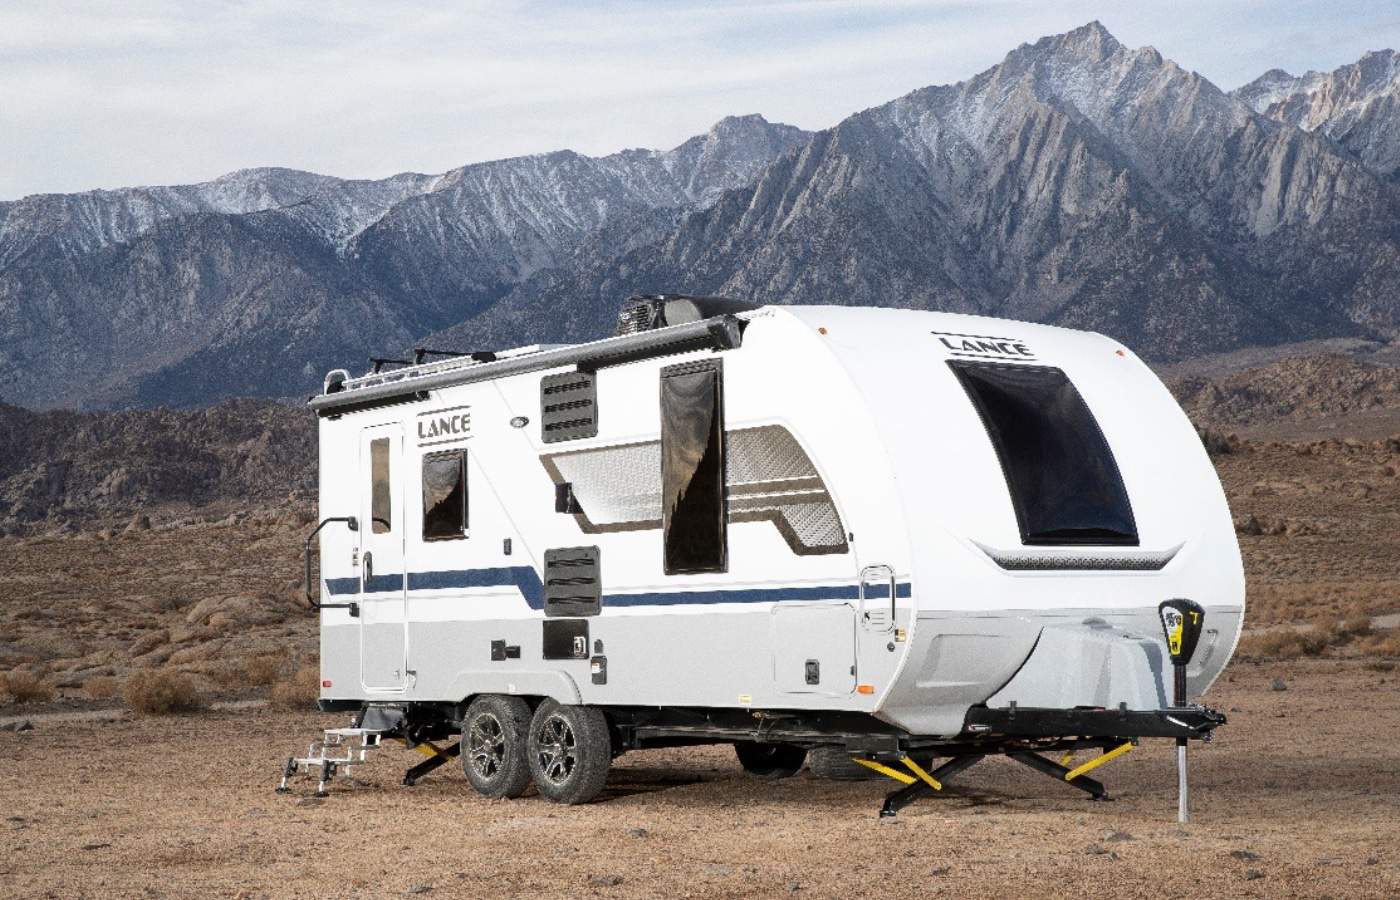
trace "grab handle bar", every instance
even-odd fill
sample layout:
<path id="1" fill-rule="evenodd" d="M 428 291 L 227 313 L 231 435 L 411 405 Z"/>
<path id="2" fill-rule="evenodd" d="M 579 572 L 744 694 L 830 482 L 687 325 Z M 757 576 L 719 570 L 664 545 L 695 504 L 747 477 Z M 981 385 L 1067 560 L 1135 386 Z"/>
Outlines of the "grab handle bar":
<path id="1" fill-rule="evenodd" d="M 324 518 L 307 537 L 304 543 L 305 575 L 304 583 L 306 599 L 311 609 L 319 611 L 325 609 L 347 609 L 352 617 L 359 617 L 359 604 L 353 601 L 342 603 L 319 603 L 313 596 L 311 588 L 311 543 L 327 524 L 343 522 L 351 532 L 358 531 L 358 519 L 353 516 Z"/>
<path id="2" fill-rule="evenodd" d="M 895 570 L 890 566 L 882 564 L 868 565 L 861 569 L 858 589 L 859 617 L 863 627 L 869 627 L 870 615 L 866 607 L 866 583 L 882 573 L 882 580 L 888 580 L 890 604 L 888 620 L 881 630 L 885 632 L 892 632 L 895 628 L 895 618 L 897 591 Z"/>

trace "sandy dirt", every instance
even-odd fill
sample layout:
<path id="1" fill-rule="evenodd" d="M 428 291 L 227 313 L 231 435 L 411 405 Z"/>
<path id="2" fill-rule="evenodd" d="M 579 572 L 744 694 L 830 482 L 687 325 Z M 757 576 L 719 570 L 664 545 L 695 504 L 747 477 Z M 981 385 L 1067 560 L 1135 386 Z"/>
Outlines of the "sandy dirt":
<path id="1" fill-rule="evenodd" d="M 944 796 L 922 801 L 890 821 L 875 816 L 887 782 L 829 782 L 805 773 L 783 782 L 761 782 L 744 776 L 727 747 L 632 753 L 618 760 L 604 798 L 583 807 L 558 807 L 531 795 L 516 801 L 489 801 L 472 794 L 455 764 L 406 789 L 397 783 L 403 768 L 421 758 L 398 748 L 382 750 L 353 785 L 341 781 L 328 801 L 307 800 L 314 786 L 303 781 L 291 797 L 273 794 L 279 760 L 337 717 L 249 709 L 182 718 L 51 724 L 41 718 L 34 732 L 0 734 L 0 893 L 7 897 L 660 896 L 1127 896 L 1396 897 L 1400 886 L 1400 673 L 1376 662 L 1321 660 L 1232 668 L 1209 699 L 1232 717 L 1213 745 L 1192 745 L 1195 820 L 1184 828 L 1175 823 L 1173 749 L 1169 742 L 1150 742 L 1101 770 L 1116 800 L 1102 804 L 1006 760 L 989 761 L 960 777 Z"/>

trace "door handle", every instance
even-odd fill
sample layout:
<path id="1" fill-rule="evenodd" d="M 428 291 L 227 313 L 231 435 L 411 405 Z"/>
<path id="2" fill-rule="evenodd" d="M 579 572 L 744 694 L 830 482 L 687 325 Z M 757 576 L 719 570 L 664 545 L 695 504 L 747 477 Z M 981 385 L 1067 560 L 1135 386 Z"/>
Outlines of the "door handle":
<path id="1" fill-rule="evenodd" d="M 363 571 L 364 582 L 367 588 L 373 577 L 373 572 L 372 553 L 366 550 L 363 555 Z"/>

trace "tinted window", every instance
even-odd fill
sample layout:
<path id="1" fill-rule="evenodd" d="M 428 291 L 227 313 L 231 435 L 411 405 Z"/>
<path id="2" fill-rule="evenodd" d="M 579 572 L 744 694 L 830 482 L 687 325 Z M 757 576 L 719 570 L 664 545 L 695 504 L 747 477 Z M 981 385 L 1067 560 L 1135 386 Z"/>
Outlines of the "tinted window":
<path id="1" fill-rule="evenodd" d="M 372 531 L 377 534 L 388 533 L 392 528 L 390 473 L 390 441 L 387 437 L 371 440 L 370 448 L 371 500 Z"/>
<path id="2" fill-rule="evenodd" d="M 661 371 L 661 445 L 664 564 L 666 574 L 722 572 L 727 566 L 724 442 L 721 368 L 716 360 L 668 367 Z"/>
<path id="3" fill-rule="evenodd" d="M 449 452 L 428 455 L 423 458 L 422 479 L 423 521 L 423 539 L 430 540 L 461 538 L 466 535 L 468 526 L 467 500 L 466 453 L 463 449 Z"/>
<path id="4" fill-rule="evenodd" d="M 1137 545 L 1138 535 L 1129 499 L 1112 453 L 1096 421 L 1077 390 L 1061 370 L 1055 368 L 949 362 L 981 416 L 1005 474 L 1024 544 L 1088 544 Z"/>

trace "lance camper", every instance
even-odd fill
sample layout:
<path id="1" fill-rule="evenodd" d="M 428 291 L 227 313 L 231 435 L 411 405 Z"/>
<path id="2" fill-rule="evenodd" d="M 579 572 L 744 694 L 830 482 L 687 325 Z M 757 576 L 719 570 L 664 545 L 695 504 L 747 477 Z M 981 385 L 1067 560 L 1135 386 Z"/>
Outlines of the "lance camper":
<path id="1" fill-rule="evenodd" d="M 364 754 L 333 755 L 337 740 L 397 738 L 432 755 L 407 780 L 459 753 L 466 778 L 484 795 L 515 798 L 533 785 L 548 799 L 573 804 L 597 795 L 617 754 L 648 747 L 732 742 L 744 769 L 767 778 L 795 774 L 810 750 L 834 750 L 908 785 L 886 803 L 887 813 L 989 754 L 1004 754 L 1101 798 L 1104 786 L 1082 773 L 1146 738 L 1207 739 L 1224 717 L 1171 692 L 1173 662 L 1191 695 L 1202 695 L 1230 659 L 1242 624 L 1245 591 L 1241 560 L 1223 491 L 1195 430 L 1154 373 L 1127 348 L 1099 334 L 987 318 L 911 310 L 755 304 L 671 295 L 634 298 L 624 306 L 615 336 L 588 343 L 416 359 L 354 377 L 337 369 L 309 404 L 320 418 L 319 573 L 322 709 L 354 712 L 355 722 L 287 765 L 331 775 Z M 1188 599 L 1205 619 L 1185 661 L 1163 639 L 1159 606 Z M 1074 770 L 1041 754 L 1086 749 L 1103 751 Z"/>

